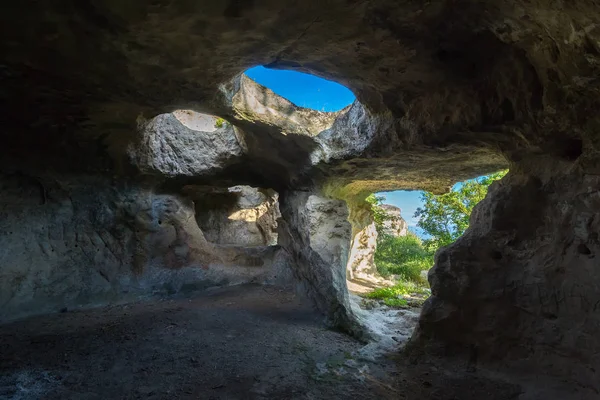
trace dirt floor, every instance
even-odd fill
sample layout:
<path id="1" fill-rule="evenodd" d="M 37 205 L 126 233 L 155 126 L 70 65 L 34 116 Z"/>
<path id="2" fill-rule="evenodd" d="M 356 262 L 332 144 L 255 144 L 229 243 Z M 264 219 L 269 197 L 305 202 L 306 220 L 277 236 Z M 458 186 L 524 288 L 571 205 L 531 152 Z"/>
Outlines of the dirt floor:
<path id="1" fill-rule="evenodd" d="M 322 318 L 308 303 L 292 293 L 273 287 L 244 285 L 213 290 L 195 297 L 142 302 L 130 305 L 36 317 L 0 326 L 0 399 L 26 400 L 33 399 L 323 399 L 514 399 L 521 393 L 518 387 L 460 374 L 458 378 L 431 365 L 422 364 L 413 368 L 405 361 L 385 354 L 372 361 L 360 355 L 365 345 L 343 334 L 327 329 Z"/>

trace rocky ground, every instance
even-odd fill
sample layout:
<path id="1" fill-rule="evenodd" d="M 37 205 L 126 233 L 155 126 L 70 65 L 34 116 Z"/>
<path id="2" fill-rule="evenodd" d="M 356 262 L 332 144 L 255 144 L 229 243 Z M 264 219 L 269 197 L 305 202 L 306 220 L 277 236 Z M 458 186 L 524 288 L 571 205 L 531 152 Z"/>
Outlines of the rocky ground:
<path id="1" fill-rule="evenodd" d="M 454 378 L 431 364 L 412 365 L 401 357 L 388 355 L 376 345 L 365 345 L 341 333 L 327 329 L 310 306 L 293 294 L 274 287 L 242 285 L 210 291 L 194 298 L 180 298 L 84 311 L 76 311 L 27 319 L 0 327 L 0 399 L 281 399 L 477 399 L 494 394 L 494 399 L 513 399 L 519 391 L 513 386 L 470 377 L 464 374 Z"/>

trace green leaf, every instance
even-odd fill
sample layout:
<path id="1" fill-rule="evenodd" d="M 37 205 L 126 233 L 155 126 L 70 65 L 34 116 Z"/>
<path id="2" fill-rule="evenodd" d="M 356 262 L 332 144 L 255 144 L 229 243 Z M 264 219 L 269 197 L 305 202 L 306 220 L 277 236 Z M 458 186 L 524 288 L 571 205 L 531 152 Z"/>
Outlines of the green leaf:
<path id="1" fill-rule="evenodd" d="M 443 195 L 434 195 L 430 193 L 423 193 L 422 198 L 424 206 L 416 210 L 415 217 L 419 219 L 417 226 L 431 237 L 424 241 L 425 248 L 434 251 L 455 241 L 465 232 L 469 225 L 470 216 L 475 205 L 484 199 L 491 184 L 505 176 L 508 171 L 502 171 L 497 173 L 467 181 L 458 189 Z"/>

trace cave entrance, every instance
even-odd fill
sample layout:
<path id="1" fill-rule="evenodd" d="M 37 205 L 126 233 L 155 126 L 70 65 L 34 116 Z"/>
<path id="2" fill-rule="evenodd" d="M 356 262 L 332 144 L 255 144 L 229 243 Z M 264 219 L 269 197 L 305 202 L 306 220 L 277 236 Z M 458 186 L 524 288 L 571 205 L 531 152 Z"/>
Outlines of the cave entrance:
<path id="1" fill-rule="evenodd" d="M 457 183 L 448 194 L 438 195 L 422 191 L 398 191 L 374 193 L 365 198 L 370 218 L 364 218 L 360 224 L 353 220 L 354 234 L 347 267 L 347 284 L 358 314 L 363 316 L 367 324 L 378 327 L 382 334 L 392 334 L 413 329 L 420 308 L 431 293 L 428 280 L 428 272 L 434 264 L 434 257 L 438 249 L 450 245 L 461 237 L 468 227 L 470 216 L 475 206 L 484 199 L 491 184 L 505 175 L 507 171 L 500 172 Z M 395 318 L 389 318 L 394 309 L 402 313 Z M 406 339 L 411 332 L 405 332 Z M 381 320 L 388 323 L 382 325 Z"/>

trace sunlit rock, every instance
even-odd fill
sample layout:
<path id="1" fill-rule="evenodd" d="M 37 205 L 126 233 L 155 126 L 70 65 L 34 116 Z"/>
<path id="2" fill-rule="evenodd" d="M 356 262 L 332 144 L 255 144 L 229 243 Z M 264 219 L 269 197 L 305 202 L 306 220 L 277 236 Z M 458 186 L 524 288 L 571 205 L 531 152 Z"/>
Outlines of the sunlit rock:
<path id="1" fill-rule="evenodd" d="M 408 233 L 408 225 L 404 219 L 401 214 L 401 209 L 395 206 L 387 204 L 383 204 L 379 207 L 381 207 L 387 216 L 382 223 L 382 229 L 384 234 L 386 234 L 397 237 L 402 236 L 406 236 Z"/>

